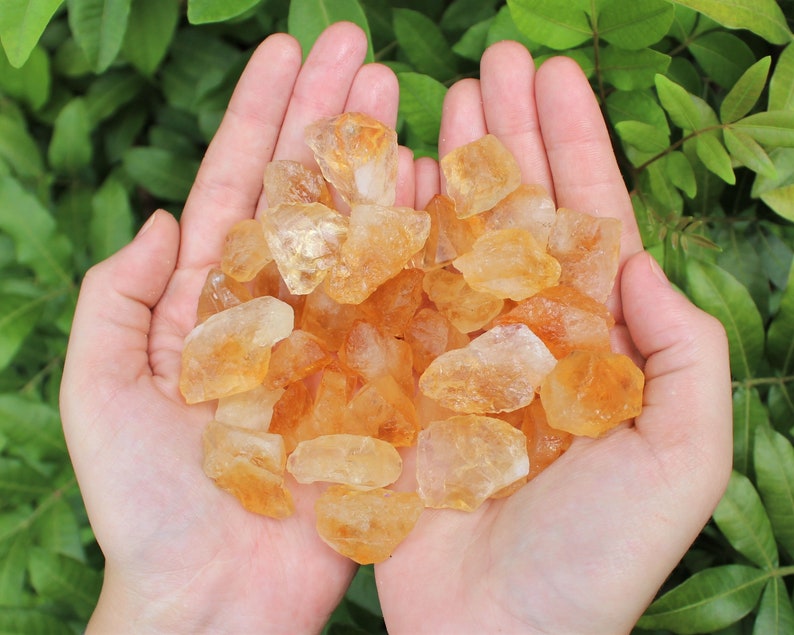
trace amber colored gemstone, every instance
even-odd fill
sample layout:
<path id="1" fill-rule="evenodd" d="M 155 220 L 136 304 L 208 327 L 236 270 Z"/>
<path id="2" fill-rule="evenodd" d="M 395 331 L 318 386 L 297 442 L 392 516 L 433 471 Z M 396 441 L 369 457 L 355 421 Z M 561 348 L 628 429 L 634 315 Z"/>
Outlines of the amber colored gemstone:
<path id="1" fill-rule="evenodd" d="M 242 283 L 252 280 L 261 269 L 273 259 L 265 239 L 262 225 L 258 220 L 248 219 L 237 223 L 227 232 L 220 264 L 221 270 L 227 275 Z"/>
<path id="2" fill-rule="evenodd" d="M 503 229 L 523 229 L 529 231 L 541 247 L 545 250 L 550 232 L 556 217 L 556 206 L 544 186 L 521 184 L 518 188 L 501 200 L 490 210 L 484 214 L 486 230 Z"/>
<path id="3" fill-rule="evenodd" d="M 315 506 L 318 535 L 334 550 L 360 564 L 370 564 L 385 561 L 413 529 L 425 507 L 416 492 L 397 492 L 381 488 L 365 491 L 355 490 L 342 485 L 335 485 L 328 488 L 317 500 Z"/>
<path id="4" fill-rule="evenodd" d="M 421 428 L 425 428 L 433 422 L 447 419 L 460 414 L 442 406 L 436 401 L 427 396 L 419 389 L 414 396 L 413 402 Z"/>
<path id="5" fill-rule="evenodd" d="M 396 195 L 398 148 L 396 132 L 375 119 L 362 113 L 348 112 L 334 117 L 318 120 L 305 128 L 305 138 L 315 157 L 325 179 L 332 184 L 350 206 L 358 204 L 393 205 Z"/>
<path id="6" fill-rule="evenodd" d="M 609 330 L 614 324 L 614 320 L 605 305 L 584 294 L 572 287 L 560 285 L 544 289 L 535 295 L 521 302 L 508 312 L 496 318 L 494 324 L 524 323 L 541 338 L 555 357 L 559 360 L 575 350 L 586 350 L 601 351 L 610 350 L 610 341 Z"/>
<path id="7" fill-rule="evenodd" d="M 339 351 L 339 359 L 347 367 L 358 374 L 367 382 L 385 375 L 391 375 L 407 394 L 413 394 L 415 384 L 412 372 L 412 352 L 409 344 L 386 333 L 376 326 L 360 319 L 355 322 L 347 334 Z"/>
<path id="8" fill-rule="evenodd" d="M 456 259 L 453 264 L 462 274 L 467 283 L 474 289 L 500 298 L 520 301 L 547 287 L 556 285 L 560 277 L 561 266 L 557 260 L 546 253 L 544 248 L 535 240 L 531 233 L 523 229 L 501 229 L 487 231 L 475 241 L 472 250 Z"/>
<path id="9" fill-rule="evenodd" d="M 301 439 L 301 431 L 307 426 L 312 413 L 313 403 L 312 395 L 304 383 L 299 381 L 287 386 L 282 396 L 274 405 L 269 430 L 272 433 L 281 435 L 284 440 L 286 452 L 291 453 Z"/>
<path id="10" fill-rule="evenodd" d="M 466 346 L 470 340 L 469 336 L 457 330 L 446 317 L 434 308 L 426 307 L 416 312 L 410 322 L 405 332 L 404 338 L 411 348 L 412 352 L 414 370 L 419 374 L 423 373 L 434 359 L 446 351 Z"/>
<path id="11" fill-rule="evenodd" d="M 376 324 L 387 333 L 398 337 L 403 335 L 408 324 L 422 302 L 422 280 L 424 275 L 421 270 L 410 268 L 402 271 L 378 287 L 359 307 L 362 314 L 369 322 Z"/>
<path id="12" fill-rule="evenodd" d="M 525 324 L 496 326 L 475 338 L 466 347 L 449 351 L 441 355 L 433 361 L 419 379 L 419 389 L 444 407 L 460 412 L 484 414 L 515 410 L 531 403 L 537 388 L 557 362 L 544 344 Z"/>
<path id="13" fill-rule="evenodd" d="M 294 513 L 294 504 L 291 494 L 284 484 L 282 476 L 275 474 L 256 465 L 245 459 L 237 458 L 230 463 L 229 469 L 215 479 L 216 485 L 236 497 L 240 502 L 243 508 L 253 513 L 280 519 L 286 518 Z"/>
<path id="14" fill-rule="evenodd" d="M 489 134 L 481 138 L 453 150 L 441 159 L 440 166 L 445 180 L 447 193 L 454 201 L 458 218 L 465 218 L 489 210 L 519 186 L 521 181 L 520 169 L 517 161 L 496 136 Z"/>
<path id="15" fill-rule="evenodd" d="M 433 422 L 420 433 L 417 445 L 416 465 L 417 491 L 427 507 L 448 508 L 470 511 L 476 510 L 485 500 L 505 487 L 526 476 L 529 470 L 525 434 L 503 421 L 490 417 L 478 415 L 460 415 L 446 420 Z"/>
<path id="16" fill-rule="evenodd" d="M 571 433 L 549 427 L 541 399 L 536 399 L 524 410 L 524 418 L 521 428 L 527 438 L 527 447 L 530 463 L 529 479 L 533 478 L 543 471 L 570 447 L 573 437 Z"/>
<path id="17" fill-rule="evenodd" d="M 423 247 L 430 229 L 430 218 L 427 212 L 414 210 L 406 207 L 386 207 L 375 205 L 357 205 L 352 208 L 349 222 L 348 237 L 340 250 L 338 262 L 332 267 L 326 279 L 326 290 L 329 296 L 341 303 L 360 304 L 383 283 L 399 273 L 414 255 Z"/>
<path id="18" fill-rule="evenodd" d="M 316 336 L 324 342 L 331 351 L 335 351 L 339 349 L 347 332 L 348 332 L 359 315 L 358 307 L 354 305 L 341 304 L 327 295 L 324 289 L 321 285 L 307 296 L 303 310 L 300 325 L 302 329 Z"/>
<path id="19" fill-rule="evenodd" d="M 293 310 L 289 305 L 275 298 L 264 296 L 249 301 L 212 316 L 192 330 L 185 339 L 182 357 L 182 367 L 180 379 L 180 390 L 189 404 L 210 400 L 249 390 L 261 384 L 266 375 L 273 344 L 289 335 L 293 328 Z"/>
<path id="20" fill-rule="evenodd" d="M 275 207 L 283 203 L 289 204 L 296 203 L 311 203 L 318 202 L 332 208 L 332 198 L 326 183 L 321 174 L 306 167 L 299 162 L 290 160 L 276 160 L 268 163 L 265 168 L 263 183 L 268 207 Z"/>
<path id="21" fill-rule="evenodd" d="M 559 361 L 553 371 L 549 373 L 541 386 L 540 397 L 550 427 L 576 435 L 594 437 L 600 436 L 620 423 L 638 415 L 642 407 L 644 375 L 631 359 L 625 355 L 609 352 L 575 351 Z"/>
<path id="22" fill-rule="evenodd" d="M 605 302 L 612 289 L 618 268 L 622 222 L 617 218 L 598 217 L 564 208 L 560 208 L 549 238 L 548 252 L 560 262 L 562 269 L 560 284 L 571 286 L 601 302 Z"/>
<path id="23" fill-rule="evenodd" d="M 296 329 L 288 336 L 274 345 L 267 374 L 264 380 L 264 386 L 268 388 L 279 388 L 304 378 L 319 370 L 330 363 L 333 359 L 322 340 L 304 330 Z"/>
<path id="24" fill-rule="evenodd" d="M 437 194 L 429 202 L 425 208 L 429 215 L 431 220 L 430 230 L 423 250 L 414 256 L 411 262 L 413 266 L 426 270 L 432 270 L 451 263 L 454 259 L 470 250 L 475 240 L 484 228 L 481 219 L 474 217 L 459 220 L 455 212 L 455 203 L 448 196 Z"/>
<path id="25" fill-rule="evenodd" d="M 444 269 L 427 272 L 423 280 L 423 288 L 436 307 L 452 324 L 456 328 L 463 333 L 468 333 L 480 329 L 486 325 L 500 313 L 504 305 L 504 301 L 489 294 L 472 289 L 465 280 L 462 274 Z"/>
<path id="26" fill-rule="evenodd" d="M 208 274 L 198 300 L 197 313 L 197 323 L 203 322 L 210 316 L 252 299 L 252 295 L 243 284 L 222 272 L 219 268 L 212 268 Z"/>
<path id="27" fill-rule="evenodd" d="M 343 432 L 347 406 L 353 393 L 356 383 L 356 378 L 337 364 L 330 364 L 323 369 L 312 408 L 311 417 L 305 421 L 300 432 L 300 439 L 304 440 L 327 434 L 334 434 Z"/>
<path id="28" fill-rule="evenodd" d="M 216 410 L 215 419 L 220 422 L 244 428 L 267 431 L 272 417 L 274 404 L 280 399 L 284 392 L 283 388 L 270 389 L 263 386 L 258 386 L 251 390 L 220 398 Z"/>
<path id="29" fill-rule="evenodd" d="M 387 441 L 397 447 L 414 446 L 420 427 L 418 416 L 412 400 L 390 375 L 384 375 L 367 383 L 357 392 L 348 405 L 344 427 L 345 432 L 368 435 Z"/>
<path id="30" fill-rule="evenodd" d="M 300 442 L 287 461 L 287 469 L 299 483 L 312 483 L 317 481 L 343 484 L 355 489 L 371 489 L 384 487 L 393 483 L 398 479 L 402 470 L 402 460 L 398 452 L 390 443 L 368 436 L 348 434 L 331 434 Z"/>

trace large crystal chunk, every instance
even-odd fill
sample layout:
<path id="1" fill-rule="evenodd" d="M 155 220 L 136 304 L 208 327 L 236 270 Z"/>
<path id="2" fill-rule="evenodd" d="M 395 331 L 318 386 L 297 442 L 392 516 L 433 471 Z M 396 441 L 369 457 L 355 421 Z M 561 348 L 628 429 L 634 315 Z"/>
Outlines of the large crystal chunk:
<path id="1" fill-rule="evenodd" d="M 237 222 L 227 233 L 220 265 L 221 270 L 227 275 L 240 282 L 246 282 L 252 280 L 261 269 L 273 259 L 265 239 L 261 223 L 253 218 Z"/>
<path id="2" fill-rule="evenodd" d="M 321 174 L 309 169 L 299 162 L 290 160 L 276 160 L 268 163 L 265 169 L 263 183 L 267 205 L 272 208 L 284 203 L 288 204 L 297 203 L 311 203 L 318 202 L 332 208 L 332 198 L 326 183 Z"/>
<path id="3" fill-rule="evenodd" d="M 427 272 L 423 281 L 423 288 L 438 310 L 462 333 L 469 333 L 485 326 L 499 314 L 504 305 L 504 301 L 490 294 L 475 290 L 466 282 L 462 274 L 444 269 L 440 269 L 433 271 Z"/>

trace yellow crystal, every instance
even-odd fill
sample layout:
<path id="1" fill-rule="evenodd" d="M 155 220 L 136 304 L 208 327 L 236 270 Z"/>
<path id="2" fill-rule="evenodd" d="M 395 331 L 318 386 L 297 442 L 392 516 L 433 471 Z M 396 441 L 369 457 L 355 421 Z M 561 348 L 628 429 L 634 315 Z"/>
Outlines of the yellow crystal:
<path id="1" fill-rule="evenodd" d="M 290 160 L 276 160 L 268 163 L 265 169 L 263 182 L 265 196 L 269 207 L 275 207 L 283 203 L 311 203 L 318 202 L 332 208 L 332 199 L 326 183 L 321 174 L 309 169 L 299 162 Z"/>
<path id="2" fill-rule="evenodd" d="M 227 233 L 220 265 L 221 270 L 227 275 L 240 282 L 246 282 L 252 280 L 261 269 L 273 259 L 265 239 L 261 223 L 253 219 L 248 219 L 236 223 Z"/>
<path id="3" fill-rule="evenodd" d="M 423 282 L 423 288 L 440 313 L 444 315 L 456 329 L 463 333 L 468 333 L 483 328 L 500 313 L 504 305 L 504 301 L 490 294 L 481 292 L 474 289 L 466 282 L 462 274 L 444 269 L 440 269 L 426 273 Z"/>

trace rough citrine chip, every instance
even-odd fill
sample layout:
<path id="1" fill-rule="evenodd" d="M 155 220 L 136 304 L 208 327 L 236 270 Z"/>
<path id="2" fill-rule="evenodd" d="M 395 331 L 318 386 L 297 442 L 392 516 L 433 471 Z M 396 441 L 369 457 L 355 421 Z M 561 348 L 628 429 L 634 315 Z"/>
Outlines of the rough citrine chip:
<path id="1" fill-rule="evenodd" d="M 541 386 L 540 397 L 550 427 L 582 436 L 598 437 L 622 422 L 638 415 L 641 411 L 644 382 L 644 375 L 631 359 L 625 355 L 609 352 L 575 351 L 558 362 Z"/>
<path id="2" fill-rule="evenodd" d="M 402 460 L 398 452 L 390 443 L 368 436 L 348 434 L 331 434 L 300 442 L 287 460 L 287 469 L 299 483 L 311 483 L 319 481 L 343 484 L 355 489 L 373 489 L 392 484 L 398 479 L 402 470 Z"/>
<path id="3" fill-rule="evenodd" d="M 425 307 L 415 313 L 405 332 L 404 338 L 411 348 L 412 352 L 414 370 L 422 374 L 433 360 L 446 351 L 466 346 L 470 340 L 466 334 L 460 332 L 445 316 L 435 309 L 430 307 Z"/>
<path id="4" fill-rule="evenodd" d="M 551 428 L 548 423 L 541 399 L 536 399 L 525 409 L 523 420 L 520 428 L 527 438 L 527 448 L 530 464 L 529 480 L 533 478 L 543 471 L 569 448 L 574 436 L 571 433 Z"/>
<path id="5" fill-rule="evenodd" d="M 208 274 L 198 300 L 197 313 L 197 323 L 201 323 L 214 314 L 252 299 L 252 295 L 243 284 L 222 272 L 220 268 L 212 268 Z"/>
<path id="6" fill-rule="evenodd" d="M 519 186 L 521 181 L 520 169 L 516 160 L 498 138 L 489 134 L 477 140 L 455 149 L 441 159 L 440 164 L 446 184 L 447 193 L 455 202 L 457 217 L 466 218 L 490 209 Z"/>
<path id="7" fill-rule="evenodd" d="M 396 447 L 414 446 L 420 427 L 417 412 L 411 399 L 390 375 L 385 375 L 366 383 L 355 395 L 348 404 L 344 427 L 346 431 L 369 435 L 387 441 Z"/>
<path id="8" fill-rule="evenodd" d="M 433 361 L 419 379 L 419 388 L 442 406 L 458 412 L 473 413 L 495 413 L 515 410 L 529 404 L 534 397 L 535 391 L 557 362 L 546 346 L 525 324 L 496 326 L 475 338 L 466 347 L 446 352 Z"/>
<path id="9" fill-rule="evenodd" d="M 240 282 L 246 282 L 252 280 L 261 269 L 273 259 L 267 244 L 261 223 L 253 218 L 237 222 L 227 233 L 220 265 L 221 270 L 229 276 Z"/>
<path id="10" fill-rule="evenodd" d="M 381 562 L 389 557 L 415 526 L 424 508 L 419 496 L 413 492 L 397 492 L 382 488 L 364 491 L 351 489 L 343 485 L 335 485 L 328 488 L 318 499 L 315 505 L 318 535 L 334 550 L 360 564 L 369 564 Z"/>
<path id="11" fill-rule="evenodd" d="M 468 511 L 476 510 L 486 499 L 510 484 L 525 477 L 529 471 L 529 461 L 524 433 L 498 418 L 475 415 L 461 415 L 442 421 L 435 421 L 420 433 L 417 445 L 416 470 L 418 493 L 427 506 L 437 508 L 450 508 Z"/>
<path id="12" fill-rule="evenodd" d="M 318 202 L 332 208 L 332 199 L 326 183 L 321 174 L 309 169 L 299 162 L 290 160 L 275 160 L 266 165 L 263 182 L 265 196 L 269 207 L 275 207 L 283 203 L 309 203 Z"/>
<path id="13" fill-rule="evenodd" d="M 416 255 L 412 261 L 413 265 L 424 270 L 431 270 L 451 263 L 454 259 L 470 250 L 475 240 L 484 227 L 480 219 L 475 217 L 464 219 L 458 218 L 455 212 L 455 202 L 447 196 L 438 194 L 431 199 L 425 208 L 431 219 L 430 230 L 423 250 Z"/>
<path id="14" fill-rule="evenodd" d="M 370 204 L 389 206 L 394 204 L 396 193 L 398 148 L 396 132 L 375 119 L 362 113 L 349 112 L 333 117 L 320 120 L 307 126 L 305 133 L 306 142 L 312 150 L 323 175 L 336 189 L 349 205 Z"/>
<path id="15" fill-rule="evenodd" d="M 214 315 L 194 328 L 186 337 L 183 350 L 180 389 L 188 404 L 210 400 L 249 390 L 261 384 L 267 372 L 273 344 L 289 335 L 293 328 L 293 309 L 288 304 L 270 296 L 264 296 L 249 301 Z"/>
<path id="16" fill-rule="evenodd" d="M 556 206 L 545 188 L 539 185 L 533 185 L 521 184 L 518 188 L 496 204 L 493 208 L 484 214 L 486 230 L 501 229 L 524 229 L 530 232 L 542 248 L 546 248 L 550 232 L 556 218 Z"/>
<path id="17" fill-rule="evenodd" d="M 504 305 L 504 301 L 490 294 L 475 290 L 466 282 L 462 274 L 444 269 L 440 269 L 433 271 L 427 272 L 423 281 L 423 288 L 440 313 L 444 315 L 452 324 L 455 328 L 464 333 L 469 333 L 483 327 L 496 317 L 501 311 Z"/>
<path id="18" fill-rule="evenodd" d="M 275 403 L 280 399 L 284 392 L 283 388 L 269 389 L 262 386 L 258 386 L 251 390 L 221 398 L 218 401 L 215 417 L 217 421 L 244 428 L 266 431 L 270 424 Z"/>
<path id="19" fill-rule="evenodd" d="M 314 373 L 330 363 L 333 359 L 322 340 L 311 334 L 300 329 L 296 329 L 287 337 L 276 344 L 273 349 L 267 374 L 264 380 L 264 386 L 272 389 L 284 387 Z"/>
<path id="20" fill-rule="evenodd" d="M 359 307 L 362 314 L 372 323 L 376 323 L 386 332 L 397 337 L 402 336 L 409 322 L 421 304 L 423 291 L 422 282 L 424 274 L 420 269 L 410 268 L 404 270 L 385 282 L 372 293 Z"/>

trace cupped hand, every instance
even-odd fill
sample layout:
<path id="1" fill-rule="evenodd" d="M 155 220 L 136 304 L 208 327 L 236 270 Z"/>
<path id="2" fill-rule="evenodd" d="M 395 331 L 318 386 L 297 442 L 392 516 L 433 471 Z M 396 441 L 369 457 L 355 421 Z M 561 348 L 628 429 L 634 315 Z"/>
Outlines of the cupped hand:
<path id="1" fill-rule="evenodd" d="M 669 285 L 657 264 L 642 248 L 630 200 L 616 162 L 604 122 L 587 80 L 572 60 L 554 57 L 536 71 L 527 50 L 513 42 L 493 45 L 483 56 L 480 80 L 466 79 L 451 87 L 445 102 L 439 147 L 440 155 L 490 132 L 500 138 L 519 160 L 524 182 L 542 184 L 553 194 L 558 207 L 622 219 L 621 266 L 609 305 L 616 319 L 614 346 L 643 363 L 646 377 L 643 412 L 636 420 L 597 439 L 578 438 L 564 455 L 510 498 L 488 501 L 474 513 L 427 509 L 412 532 L 390 559 L 376 566 L 376 578 L 385 620 L 391 633 L 486 633 L 614 634 L 628 632 L 709 518 L 726 485 L 731 465 L 731 400 L 726 338 L 719 322 L 699 310 Z M 416 189 L 418 199 L 440 187 L 437 168 L 424 161 L 417 168 Z"/>
<path id="2" fill-rule="evenodd" d="M 62 416 L 66 438 L 96 538 L 106 558 L 105 584 L 88 632 L 318 632 L 341 597 L 354 571 L 352 563 L 334 553 L 317 537 L 313 519 L 313 491 L 295 487 L 297 513 L 279 522 L 244 511 L 236 500 L 219 489 L 202 473 L 201 434 L 213 414 L 211 403 L 187 407 L 178 390 L 183 339 L 195 324 L 197 299 L 209 268 L 219 262 L 225 233 L 237 221 L 253 217 L 263 206 L 262 179 L 266 163 L 273 159 L 311 160 L 302 137 L 306 124 L 345 111 L 363 111 L 394 127 L 397 113 L 397 82 L 391 71 L 377 64 L 363 65 L 367 43 L 362 30 L 342 22 L 329 28 L 318 40 L 303 66 L 298 42 L 285 34 L 272 35 L 256 50 L 242 76 L 221 125 L 204 158 L 179 225 L 164 211 L 156 212 L 129 246 L 89 271 L 83 283 L 73 325 L 62 386 Z M 414 201 L 410 153 L 402 149 L 399 201 Z"/>

